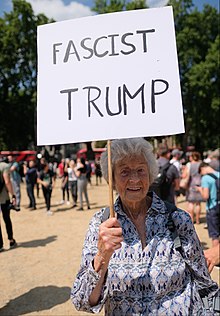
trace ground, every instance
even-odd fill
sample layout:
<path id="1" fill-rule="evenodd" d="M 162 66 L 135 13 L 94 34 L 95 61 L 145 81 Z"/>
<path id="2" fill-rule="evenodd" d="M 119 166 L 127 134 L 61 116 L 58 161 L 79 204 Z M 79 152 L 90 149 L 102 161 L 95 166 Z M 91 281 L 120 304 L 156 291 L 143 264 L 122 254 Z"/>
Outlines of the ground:
<path id="1" fill-rule="evenodd" d="M 22 191 L 21 212 L 10 211 L 13 224 L 14 236 L 17 240 L 18 246 L 13 249 L 9 249 L 4 223 L 1 216 L 1 223 L 4 241 L 4 245 L 5 251 L 0 253 L 0 287 L 1 291 L 0 300 L 0 316 L 41 315 L 54 315 L 59 316 L 74 315 L 90 315 L 75 310 L 70 300 L 70 290 L 75 276 L 79 267 L 82 246 L 86 230 L 90 219 L 94 213 L 104 206 L 108 205 L 109 194 L 108 193 L 108 187 L 104 182 L 96 187 L 94 178 L 92 178 L 93 185 L 88 187 L 88 191 L 91 204 L 91 210 L 79 211 L 66 204 L 60 205 L 62 195 L 60 187 L 60 180 L 57 181 L 52 197 L 52 205 L 51 209 L 55 214 L 52 216 L 47 216 L 41 190 L 40 196 L 37 200 L 37 210 L 33 211 L 27 210 L 28 201 L 25 189 L 25 183 L 21 185 Z M 196 229 L 204 249 L 208 248 L 211 244 L 208 236 L 207 229 L 204 229 L 205 217 L 205 209 L 203 203 L 202 222 L 200 225 L 196 225 Z M 216 282 L 219 282 L 219 269 L 215 267 L 211 275 Z M 185 209 L 186 204 L 182 196 L 177 203 L 180 208 Z"/>

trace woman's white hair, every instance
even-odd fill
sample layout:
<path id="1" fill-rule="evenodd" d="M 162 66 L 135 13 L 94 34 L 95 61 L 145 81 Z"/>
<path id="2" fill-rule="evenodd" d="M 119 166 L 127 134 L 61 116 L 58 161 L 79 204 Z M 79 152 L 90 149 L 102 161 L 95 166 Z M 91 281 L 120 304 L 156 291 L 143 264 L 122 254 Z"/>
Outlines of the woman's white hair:
<path id="1" fill-rule="evenodd" d="M 149 173 L 149 181 L 151 185 L 157 176 L 158 172 L 158 166 L 155 157 L 153 153 L 153 148 L 151 144 L 143 138 L 129 138 L 127 139 L 116 139 L 111 142 L 111 156 L 113 175 L 114 179 L 114 169 L 116 163 L 122 160 L 126 157 L 142 156 L 145 158 Z M 103 176 L 108 183 L 108 150 L 102 153 L 100 162 Z"/>

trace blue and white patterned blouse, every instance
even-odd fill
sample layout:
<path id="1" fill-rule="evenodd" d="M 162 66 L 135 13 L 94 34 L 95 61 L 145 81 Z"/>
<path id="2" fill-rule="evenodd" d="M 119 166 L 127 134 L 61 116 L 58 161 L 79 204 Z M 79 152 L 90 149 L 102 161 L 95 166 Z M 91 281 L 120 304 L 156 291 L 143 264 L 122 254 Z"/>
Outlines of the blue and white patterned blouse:
<path id="1" fill-rule="evenodd" d="M 105 315 L 121 316 L 126 315 L 176 316 L 193 315 L 216 315 L 212 312 L 206 312 L 191 276 L 199 282 L 199 287 L 208 289 L 210 298 L 217 289 L 217 284 L 211 280 L 197 235 L 189 215 L 182 210 L 178 209 L 172 215 L 174 223 L 182 243 L 182 255 L 175 249 L 170 230 L 167 228 L 168 212 L 162 200 L 153 193 L 152 205 L 147 213 L 146 222 L 146 247 L 142 250 L 142 244 L 138 233 L 133 223 L 122 210 L 119 197 L 116 201 L 114 207 L 123 230 L 123 238 L 122 247 L 114 252 L 108 266 L 108 271 L 99 302 L 96 306 L 90 307 L 89 298 L 100 277 L 93 269 L 92 262 L 97 252 L 97 246 L 99 227 L 102 221 L 104 209 L 96 213 L 91 220 L 86 236 L 82 254 L 81 265 L 71 292 L 71 299 L 77 310 L 98 313 L 105 304 Z M 186 262 L 190 267 L 192 274 L 187 267 Z"/>

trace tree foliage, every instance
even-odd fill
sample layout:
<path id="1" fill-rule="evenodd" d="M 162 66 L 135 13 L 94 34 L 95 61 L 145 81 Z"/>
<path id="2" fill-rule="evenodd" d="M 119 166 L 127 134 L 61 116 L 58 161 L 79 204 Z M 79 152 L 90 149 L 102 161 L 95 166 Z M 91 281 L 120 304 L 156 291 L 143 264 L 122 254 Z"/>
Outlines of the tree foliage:
<path id="1" fill-rule="evenodd" d="M 219 139 L 218 135 L 219 127 L 219 66 L 219 29 L 218 25 L 219 15 L 216 9 L 206 4 L 201 12 L 194 7 L 192 0 L 170 0 L 169 5 L 173 5 L 176 34 L 180 72 L 180 76 L 186 129 L 186 133 L 176 137 L 185 150 L 188 145 L 194 145 L 197 149 L 201 151 L 219 146 Z M 145 1 L 96 0 L 94 10 L 98 13 L 105 13 L 133 9 L 140 9 L 146 7 Z"/>
<path id="2" fill-rule="evenodd" d="M 131 1 L 121 0 L 96 0 L 94 5 L 93 10 L 94 11 L 100 14 L 106 13 L 119 12 L 117 11 L 129 10 L 142 9 L 147 7 L 146 5 L 146 1 L 144 0 L 135 0 Z"/>
<path id="3" fill-rule="evenodd" d="M 36 80 L 37 68 L 37 26 L 50 22 L 43 14 L 35 16 L 30 4 L 23 0 L 13 0 L 13 9 L 10 13 L 6 13 L 3 18 L 0 18 L 0 114 L 1 112 L 0 121 L 1 128 L 0 131 L 0 149 L 23 149 L 28 147 L 35 139 L 35 132 L 36 92 L 37 78 Z"/>
<path id="4" fill-rule="evenodd" d="M 173 5 L 174 11 L 178 55 L 179 61 L 183 103 L 185 118 L 186 134 L 179 138 L 184 147 L 188 145 L 194 145 L 196 149 L 202 151 L 219 147 L 219 137 L 218 133 L 219 129 L 219 46 L 219 30 L 218 25 L 219 15 L 216 9 L 206 4 L 201 12 L 193 7 L 192 1 L 176 1 L 169 1 Z"/>
<path id="5" fill-rule="evenodd" d="M 203 11 L 198 11 L 193 5 L 193 0 L 170 0 L 169 4 L 173 5 L 180 73 L 186 130 L 185 134 L 177 137 L 181 145 L 195 145 L 199 151 L 219 147 L 218 133 L 220 124 L 219 119 L 219 25 L 219 14 L 216 9 L 208 5 L 204 6 Z M 37 25 L 53 22 L 42 14 L 35 16 L 32 9 L 31 5 L 24 0 L 13 0 L 13 10 L 0 19 L 0 145 L 0 149 L 24 149 L 36 142 L 36 101 L 37 69 Z M 146 0 L 96 0 L 93 10 L 100 14 L 105 13 L 146 8 Z"/>

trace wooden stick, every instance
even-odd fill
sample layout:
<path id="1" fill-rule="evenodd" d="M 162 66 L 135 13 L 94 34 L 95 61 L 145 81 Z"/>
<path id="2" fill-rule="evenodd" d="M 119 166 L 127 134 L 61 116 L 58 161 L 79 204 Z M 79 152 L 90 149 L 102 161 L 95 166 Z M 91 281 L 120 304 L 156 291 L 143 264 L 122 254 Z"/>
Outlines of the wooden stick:
<path id="1" fill-rule="evenodd" d="M 112 171 L 111 154 L 111 140 L 108 140 L 107 142 L 108 158 L 108 171 L 109 193 L 109 197 L 110 217 L 115 217 L 115 214 L 113 204 L 113 188 L 112 175 Z"/>

